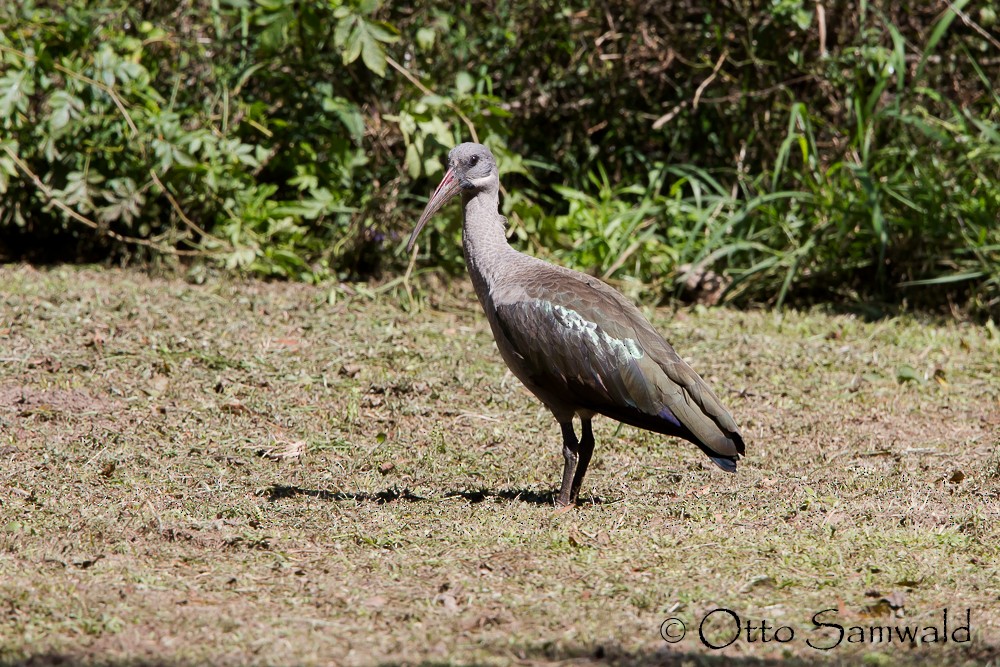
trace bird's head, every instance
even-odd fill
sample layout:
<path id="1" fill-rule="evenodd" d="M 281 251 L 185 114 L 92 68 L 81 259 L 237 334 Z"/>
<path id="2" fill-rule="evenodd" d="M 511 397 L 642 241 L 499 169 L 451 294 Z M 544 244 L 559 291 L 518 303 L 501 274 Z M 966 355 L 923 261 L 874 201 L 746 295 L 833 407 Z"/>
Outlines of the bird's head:
<path id="1" fill-rule="evenodd" d="M 448 169 L 426 206 L 407 244 L 407 252 L 411 251 L 417 237 L 429 219 L 446 203 L 461 191 L 472 197 L 481 191 L 499 187 L 499 177 L 496 161 L 490 150 L 484 145 L 476 143 L 463 143 L 452 149 L 449 154 Z"/>

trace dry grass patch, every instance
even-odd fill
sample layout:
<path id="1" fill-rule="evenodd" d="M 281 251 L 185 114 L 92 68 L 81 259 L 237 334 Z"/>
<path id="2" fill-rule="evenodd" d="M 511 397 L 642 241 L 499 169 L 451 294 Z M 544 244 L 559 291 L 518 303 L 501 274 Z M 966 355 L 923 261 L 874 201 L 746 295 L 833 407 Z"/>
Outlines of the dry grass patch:
<path id="1" fill-rule="evenodd" d="M 405 298 L 371 298 L 300 285 L 223 281 L 200 286 L 123 271 L 7 266 L 0 270 L 0 664 L 351 664 L 612 662 L 625 665 L 816 663 L 923 664 L 997 663 L 1000 638 L 1000 342 L 995 328 L 907 317 L 870 322 L 846 315 L 690 309 L 652 312 L 654 320 L 731 407 L 746 435 L 749 456 L 734 477 L 719 472 L 692 446 L 601 420 L 581 508 L 557 514 L 550 503 L 562 465 L 557 425 L 504 369 L 474 299 L 467 290 L 427 290 L 409 310 Z M 946 608 L 953 625 L 970 609 L 971 642 L 918 644 L 847 642 L 827 652 L 809 647 L 836 635 L 812 625 L 815 612 L 837 610 L 821 619 L 849 626 L 939 626 Z M 794 632 L 790 642 L 764 641 L 759 627 L 718 651 L 698 639 L 699 621 L 720 608 Z M 660 623 L 672 616 L 687 624 L 688 636 L 673 645 L 660 638 Z M 722 643 L 729 628 L 716 613 L 704 628 L 708 642 Z"/>

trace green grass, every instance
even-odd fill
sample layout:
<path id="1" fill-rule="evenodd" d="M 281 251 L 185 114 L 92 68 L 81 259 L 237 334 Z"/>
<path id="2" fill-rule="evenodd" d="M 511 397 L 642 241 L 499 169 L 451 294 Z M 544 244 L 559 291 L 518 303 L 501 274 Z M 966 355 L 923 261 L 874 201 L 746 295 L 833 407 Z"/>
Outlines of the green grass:
<path id="1" fill-rule="evenodd" d="M 519 664 L 611 662 L 626 665 L 815 664 L 996 664 L 1000 657 L 1000 337 L 995 327 L 903 317 L 869 322 L 847 314 L 689 309 L 648 311 L 654 322 L 727 402 L 745 433 L 749 454 L 734 477 L 720 473 L 691 445 L 600 420 L 598 443 L 579 509 L 558 514 L 550 504 L 562 465 L 556 423 L 504 368 L 470 291 L 424 284 L 413 305 L 391 293 L 368 299 L 355 289 L 223 280 L 200 286 L 134 272 L 6 266 L 0 275 L 0 664 Z M 930 625 L 971 611 L 972 643 L 915 646 L 846 644 L 827 652 L 814 651 L 813 613 L 833 608 L 843 626 Z M 787 645 L 743 638 L 716 652 L 703 646 L 694 628 L 717 607 L 792 628 L 796 635 Z M 689 636 L 674 645 L 660 639 L 660 623 L 672 616 L 688 624 Z M 708 623 L 707 639 L 725 638 L 726 623 Z"/>

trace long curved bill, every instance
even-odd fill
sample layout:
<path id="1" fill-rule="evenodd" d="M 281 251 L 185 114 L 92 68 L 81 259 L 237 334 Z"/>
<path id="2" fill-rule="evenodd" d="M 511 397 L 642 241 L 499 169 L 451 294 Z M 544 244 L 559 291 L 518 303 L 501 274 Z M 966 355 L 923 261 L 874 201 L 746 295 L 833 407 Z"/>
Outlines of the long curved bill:
<path id="1" fill-rule="evenodd" d="M 438 210 L 461 190 L 460 181 L 456 178 L 452 169 L 448 169 L 444 176 L 431 197 L 410 237 L 406 248 L 408 253 L 412 251 L 416 238 L 427 222 Z"/>

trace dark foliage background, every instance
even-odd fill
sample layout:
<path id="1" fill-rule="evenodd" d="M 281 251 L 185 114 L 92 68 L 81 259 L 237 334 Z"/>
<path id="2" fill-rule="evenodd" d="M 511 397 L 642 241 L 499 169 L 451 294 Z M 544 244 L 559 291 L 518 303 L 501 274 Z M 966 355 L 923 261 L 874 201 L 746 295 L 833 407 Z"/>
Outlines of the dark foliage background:
<path id="1" fill-rule="evenodd" d="M 489 144 L 501 161 L 514 243 L 602 277 L 665 295 L 711 270 L 727 299 L 781 304 L 788 299 L 869 299 L 959 305 L 984 314 L 1000 309 L 1000 41 L 995 4 L 968 0 L 917 3 L 781 0 L 762 2 L 496 2 L 379 4 L 370 0 L 188 0 L 177 4 L 115 0 L 4 3 L 0 8 L 0 251 L 6 258 L 158 260 L 168 257 L 300 280 L 361 279 L 406 268 L 400 246 L 440 172 L 448 148 L 474 138 Z M 420 264 L 460 271 L 458 215 L 440 216 L 422 242 Z"/>

